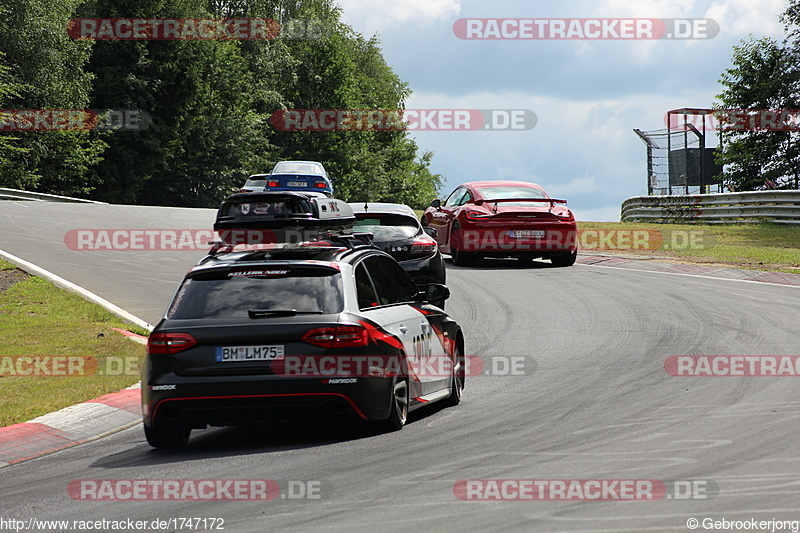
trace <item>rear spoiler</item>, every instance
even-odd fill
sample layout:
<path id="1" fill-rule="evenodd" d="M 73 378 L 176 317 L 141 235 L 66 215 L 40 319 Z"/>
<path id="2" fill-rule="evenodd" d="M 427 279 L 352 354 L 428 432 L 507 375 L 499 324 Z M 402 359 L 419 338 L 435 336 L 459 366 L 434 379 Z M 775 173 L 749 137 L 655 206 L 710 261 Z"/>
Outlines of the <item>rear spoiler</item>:
<path id="1" fill-rule="evenodd" d="M 506 198 L 502 199 L 493 199 L 489 200 L 483 199 L 478 199 L 474 201 L 474 204 L 479 206 L 485 203 L 520 202 L 545 202 L 553 204 L 558 203 L 562 204 L 566 204 L 568 202 L 566 200 L 547 198 Z"/>

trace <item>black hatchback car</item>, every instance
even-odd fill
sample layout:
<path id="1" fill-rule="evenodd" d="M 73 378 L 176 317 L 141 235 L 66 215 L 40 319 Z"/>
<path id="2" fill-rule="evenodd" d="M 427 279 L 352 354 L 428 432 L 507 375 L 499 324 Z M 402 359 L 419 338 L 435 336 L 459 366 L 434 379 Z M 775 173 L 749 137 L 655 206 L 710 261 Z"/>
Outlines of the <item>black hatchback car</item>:
<path id="1" fill-rule="evenodd" d="M 409 411 L 431 402 L 443 401 L 455 406 L 460 400 L 464 382 L 464 341 L 459 325 L 439 308 L 426 302 L 448 296 L 446 287 L 434 283 L 423 293 L 394 259 L 369 243 L 368 238 L 349 236 L 331 242 L 212 254 L 187 274 L 163 317 L 149 337 L 142 383 L 143 422 L 146 438 L 153 447 L 173 447 L 185 445 L 192 429 L 296 418 L 339 417 L 375 422 L 392 431 L 403 427 Z"/>
<path id="2" fill-rule="evenodd" d="M 384 203 L 349 203 L 356 217 L 355 229 L 373 234 L 374 244 L 396 259 L 401 266 L 420 286 L 432 282 L 446 284 L 445 262 L 438 248 L 438 244 L 431 234 L 435 235 L 435 228 L 423 228 L 414 211 L 408 206 L 402 204 Z"/>

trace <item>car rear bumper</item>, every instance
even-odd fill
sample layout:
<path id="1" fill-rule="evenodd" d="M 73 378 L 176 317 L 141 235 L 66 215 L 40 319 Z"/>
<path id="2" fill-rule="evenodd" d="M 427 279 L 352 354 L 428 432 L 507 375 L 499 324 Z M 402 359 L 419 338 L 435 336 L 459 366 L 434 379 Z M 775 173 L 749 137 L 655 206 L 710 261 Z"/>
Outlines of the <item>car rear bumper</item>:
<path id="1" fill-rule="evenodd" d="M 466 228 L 461 230 L 459 249 L 465 252 L 472 252 L 506 254 L 537 255 L 542 257 L 553 256 L 576 251 L 578 247 L 578 239 L 577 230 L 574 225 L 563 223 L 552 223 L 533 226 L 503 227 L 476 227 Z M 525 232 L 521 237 L 518 232 Z"/>
<path id="2" fill-rule="evenodd" d="M 209 426 L 223 426 L 256 422 L 279 420 L 330 418 L 347 418 L 357 420 L 386 420 L 390 411 L 392 379 L 382 377 L 332 378 L 288 378 L 275 376 L 221 377 L 187 378 L 162 376 L 158 384 L 143 384 L 142 396 L 145 425 L 161 427 L 202 428 Z M 173 385 L 175 389 L 162 389 Z"/>

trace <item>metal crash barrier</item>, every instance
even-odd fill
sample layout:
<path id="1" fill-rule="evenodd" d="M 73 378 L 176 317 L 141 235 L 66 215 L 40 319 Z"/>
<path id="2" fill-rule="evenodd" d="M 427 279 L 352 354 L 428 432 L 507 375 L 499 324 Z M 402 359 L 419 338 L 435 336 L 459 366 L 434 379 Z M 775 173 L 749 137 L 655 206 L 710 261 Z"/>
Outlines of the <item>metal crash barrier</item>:
<path id="1" fill-rule="evenodd" d="M 621 222 L 646 222 L 665 223 L 676 222 L 714 224 L 753 223 L 769 221 L 779 224 L 800 224 L 800 190 L 783 190 L 779 191 L 763 191 L 709 194 L 685 195 L 636 196 L 623 201 L 621 211 Z"/>

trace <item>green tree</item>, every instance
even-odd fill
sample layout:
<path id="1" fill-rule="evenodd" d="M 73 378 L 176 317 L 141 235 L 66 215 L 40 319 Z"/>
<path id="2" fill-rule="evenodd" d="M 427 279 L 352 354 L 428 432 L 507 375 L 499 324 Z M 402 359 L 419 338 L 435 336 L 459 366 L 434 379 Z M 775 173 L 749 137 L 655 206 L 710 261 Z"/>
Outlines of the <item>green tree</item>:
<path id="1" fill-rule="evenodd" d="M 417 146 L 406 131 L 336 131 L 332 132 L 277 132 L 272 141 L 282 149 L 283 158 L 317 159 L 323 161 L 337 179 L 335 187 L 337 197 L 352 201 L 370 200 L 405 203 L 420 208 L 436 196 L 442 178 L 428 171 L 432 153 L 417 156 Z M 290 43 L 291 51 L 298 59 L 297 81 L 286 95 L 288 107 L 302 109 L 403 109 L 411 90 L 385 62 L 376 37 L 367 39 L 336 20 L 324 20 L 323 26 L 330 30 L 323 38 L 301 40 Z"/>
<path id="2" fill-rule="evenodd" d="M 23 189 L 33 187 L 37 178 L 33 173 L 20 168 L 14 162 L 29 150 L 18 146 L 18 138 L 7 134 L 0 134 L 0 185 Z M 19 96 L 19 85 L 10 83 L 8 74 L 10 67 L 2 65 L 4 54 L 0 51 L 0 109 L 8 108 L 7 102 Z"/>
<path id="3" fill-rule="evenodd" d="M 91 43 L 71 40 L 66 31 L 68 21 L 72 19 L 80 0 L 17 0 L 0 8 L 0 48 L 5 66 L 4 82 L 13 89 L 0 92 L 0 101 L 3 109 L 85 109 L 92 80 L 84 69 L 91 47 Z M 98 162 L 104 145 L 98 133 L 86 131 L 7 131 L 2 133 L 5 154 L 0 161 L 0 183 L 11 187 L 34 188 L 42 192 L 72 195 L 86 195 L 95 185 L 98 180 L 91 167 Z"/>
<path id="4" fill-rule="evenodd" d="M 265 154 L 272 150 L 266 137 L 267 127 L 258 110 L 261 100 L 275 99 L 257 80 L 251 65 L 242 54 L 243 42 L 220 40 L 151 40 L 147 41 L 99 41 L 95 45 L 89 68 L 97 78 L 91 95 L 92 107 L 141 111 L 150 118 L 145 128 L 138 131 L 114 133 L 107 138 L 109 148 L 97 170 L 103 181 L 94 197 L 105 201 L 185 206 L 213 206 L 240 185 L 253 169 L 261 169 L 265 164 Z M 218 14 L 208 12 L 203 0 L 110 0 L 85 5 L 85 17 L 166 17 L 209 18 Z"/>
<path id="5" fill-rule="evenodd" d="M 733 67 L 725 71 L 720 80 L 725 90 L 717 96 L 720 108 L 743 110 L 787 110 L 800 108 L 800 48 L 797 37 L 800 19 L 800 2 L 794 0 L 781 18 L 786 24 L 787 38 L 782 44 L 770 38 L 753 38 L 735 47 L 732 59 Z M 726 186 L 737 191 L 770 188 L 774 182 L 779 188 L 800 188 L 800 149 L 797 132 L 759 129 L 747 131 L 733 129 L 723 130 L 721 147 L 717 153 L 717 162 L 724 165 L 723 179 Z M 753 115 L 760 116 L 760 112 L 754 111 Z"/>

